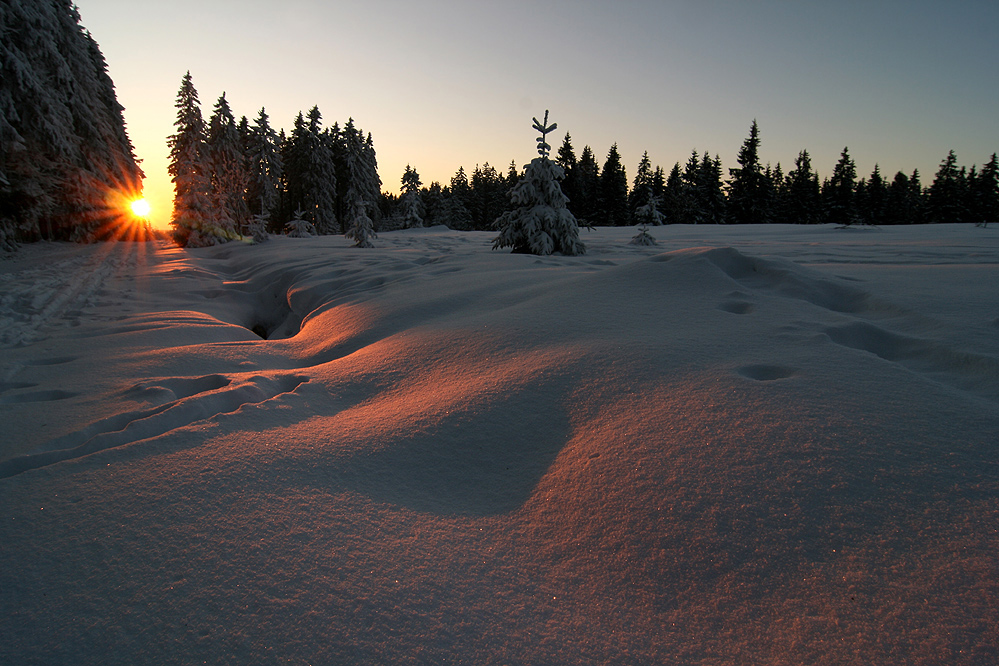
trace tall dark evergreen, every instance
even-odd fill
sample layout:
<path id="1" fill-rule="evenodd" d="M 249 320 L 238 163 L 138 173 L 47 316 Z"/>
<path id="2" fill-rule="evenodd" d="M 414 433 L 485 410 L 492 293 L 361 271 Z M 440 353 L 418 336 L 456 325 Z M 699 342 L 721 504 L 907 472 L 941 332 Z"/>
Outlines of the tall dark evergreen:
<path id="1" fill-rule="evenodd" d="M 862 221 L 874 225 L 881 225 L 887 222 L 887 186 L 880 172 L 880 167 L 876 164 L 874 169 L 866 183 L 865 194 L 860 204 Z"/>
<path id="2" fill-rule="evenodd" d="M 787 175 L 784 201 L 781 213 L 783 222 L 798 224 L 816 224 L 822 221 L 821 199 L 819 182 L 817 174 L 813 171 L 808 150 L 802 150 L 796 159 L 794 168 Z"/>
<path id="3" fill-rule="evenodd" d="M 581 226 L 591 226 L 598 220 L 600 208 L 600 170 L 594 154 L 590 146 L 585 145 L 576 167 L 576 193 L 577 197 L 575 201 L 570 200 L 569 207 Z"/>
<path id="4" fill-rule="evenodd" d="M 966 179 L 962 169 L 957 166 L 956 153 L 952 149 L 941 165 L 928 191 L 925 211 L 926 221 L 932 223 L 953 223 L 965 221 L 968 216 L 966 190 Z"/>
<path id="5" fill-rule="evenodd" d="M 285 166 L 286 190 L 284 206 L 285 216 L 301 209 L 303 218 L 311 223 L 319 234 L 337 234 L 336 219 L 336 197 L 337 177 L 331 135 L 322 128 L 319 107 L 312 107 L 307 118 L 300 112 L 296 118 L 282 158 Z"/>
<path id="6" fill-rule="evenodd" d="M 685 185 L 679 162 L 676 162 L 672 168 L 665 182 L 661 199 L 661 208 L 666 224 L 682 224 L 686 218 L 686 198 Z"/>
<path id="7" fill-rule="evenodd" d="M 66 0 L 5 1 L 0 9 L 0 164 L 0 249 L 13 250 L 18 242 L 42 238 L 86 240 L 118 235 L 128 199 L 140 193 L 142 173 L 137 165 L 103 55 L 95 41 L 81 26 L 77 8 Z"/>
<path id="8" fill-rule="evenodd" d="M 845 147 L 842 152 L 831 177 L 823 189 L 823 197 L 825 205 L 827 222 L 843 226 L 848 226 L 858 221 L 854 199 L 856 184 L 856 169 L 855 164 L 848 152 L 848 147 Z"/>
<path id="9" fill-rule="evenodd" d="M 999 165 L 996 153 L 993 153 L 990 160 L 982 169 L 974 183 L 971 193 L 972 197 L 971 219 L 976 225 L 986 227 L 990 223 L 999 223 Z"/>
<path id="10" fill-rule="evenodd" d="M 262 107 L 248 131 L 246 142 L 246 153 L 249 177 L 246 196 L 247 205 L 251 214 L 258 216 L 265 225 L 270 224 L 272 216 L 277 213 L 281 192 L 281 185 L 284 169 L 283 162 L 281 158 L 278 135 L 270 125 L 268 115 Z"/>
<path id="11" fill-rule="evenodd" d="M 721 224 L 725 222 L 726 205 L 721 178 L 722 173 L 721 162 L 717 154 L 713 159 L 705 150 L 696 173 L 694 197 L 696 206 L 699 210 L 699 219 L 702 223 L 711 224 Z"/>
<path id="12" fill-rule="evenodd" d="M 248 233 L 250 215 L 245 196 L 249 178 L 243 143 L 234 117 L 223 92 L 218 100 L 209 121 L 206 143 L 210 178 L 210 196 L 213 227 L 213 233 L 220 240 L 229 240 Z"/>
<path id="13" fill-rule="evenodd" d="M 509 189 L 503 177 L 487 162 L 481 166 L 477 165 L 472 173 L 469 195 L 467 205 L 472 218 L 473 229 L 484 230 L 490 229 L 497 217 L 507 209 Z"/>
<path id="14" fill-rule="evenodd" d="M 562 190 L 569 200 L 568 207 L 575 215 L 576 201 L 579 197 L 579 190 L 578 181 L 579 175 L 577 171 L 577 160 L 571 140 L 571 135 L 567 132 L 559 149 L 556 156 L 555 161 L 563 170 L 565 177 L 561 184 Z"/>
<path id="15" fill-rule="evenodd" d="M 213 236 L 210 232 L 211 218 L 211 167 L 206 140 L 207 132 L 198 97 L 191 74 L 187 72 L 183 78 L 176 102 L 177 116 L 174 125 L 177 131 L 167 139 L 170 150 L 170 162 L 168 168 L 175 190 L 172 215 L 172 222 L 175 239 L 183 246 L 192 241 L 195 246 L 203 244 L 201 237 L 204 231 L 208 243 Z"/>
<path id="16" fill-rule="evenodd" d="M 626 172 L 615 142 L 608 151 L 608 155 L 600 174 L 599 196 L 600 216 L 598 222 L 603 225 L 612 226 L 625 226 L 631 224 L 628 202 L 628 184 Z"/>
<path id="17" fill-rule="evenodd" d="M 760 143 L 758 123 L 754 120 L 750 129 L 750 134 L 744 142 L 737 156 L 738 168 L 729 169 L 730 180 L 728 184 L 727 213 L 728 222 L 736 224 L 752 224 L 767 223 L 771 221 L 769 182 L 761 165 L 758 154 Z"/>
<path id="18" fill-rule="evenodd" d="M 472 218 L 468 208 L 468 204 L 471 193 L 471 189 L 467 175 L 463 167 L 460 167 L 451 179 L 449 187 L 442 193 L 442 200 L 439 212 L 439 221 L 452 229 L 459 230 L 470 230 L 472 226 Z"/>

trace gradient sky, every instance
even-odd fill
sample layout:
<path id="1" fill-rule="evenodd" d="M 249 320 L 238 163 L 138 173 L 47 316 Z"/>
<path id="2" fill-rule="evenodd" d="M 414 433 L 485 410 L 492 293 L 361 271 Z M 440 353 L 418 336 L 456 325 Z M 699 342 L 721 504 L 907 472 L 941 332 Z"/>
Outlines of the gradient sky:
<path id="1" fill-rule="evenodd" d="M 145 187 L 157 227 L 168 222 L 173 194 L 167 173 L 166 137 L 174 131 L 176 94 L 185 71 L 191 70 L 206 119 L 223 91 L 236 115 L 252 118 L 263 105 L 275 126 L 290 129 L 296 114 L 318 104 L 327 125 L 353 117 L 357 126 L 372 133 L 384 190 L 397 192 L 406 163 L 416 168 L 425 182 L 447 182 L 460 165 L 468 171 L 487 161 L 504 173 L 512 159 L 521 167 L 536 154 L 531 118 L 549 109 L 557 126 L 555 148 L 568 130 L 578 155 L 589 144 L 602 164 L 612 143 L 618 143 L 630 181 L 643 151 L 667 170 L 694 149 L 720 155 L 727 174 L 754 118 L 760 123 L 762 160 L 789 169 L 800 150 L 808 149 L 821 176 L 828 176 L 845 145 L 863 177 L 878 163 L 886 176 L 918 168 L 927 185 L 950 148 L 962 165 L 983 164 L 999 147 L 999 80 L 993 63 L 999 4 L 996 0 L 937 2 L 914 0 L 811 2 L 796 0 L 550 2 L 543 0 L 459 1 L 161 0 L 77 0 L 83 24 L 101 45 L 125 113 L 128 130 L 147 176 Z"/>

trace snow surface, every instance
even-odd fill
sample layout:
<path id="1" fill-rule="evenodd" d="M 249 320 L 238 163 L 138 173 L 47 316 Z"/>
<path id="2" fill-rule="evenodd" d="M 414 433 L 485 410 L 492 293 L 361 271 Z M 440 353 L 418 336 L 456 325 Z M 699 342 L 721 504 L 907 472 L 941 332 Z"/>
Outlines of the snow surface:
<path id="1" fill-rule="evenodd" d="M 656 228 L 657 247 L 630 245 L 636 228 L 585 231 L 586 257 L 538 257 L 490 251 L 493 234 L 431 228 L 382 233 L 375 249 L 357 249 L 344 237 L 291 238 L 190 250 L 152 244 L 28 245 L 0 269 L 0 664 L 987 664 L 999 659 L 999 230 L 954 225 L 887 228 L 669 226 Z"/>

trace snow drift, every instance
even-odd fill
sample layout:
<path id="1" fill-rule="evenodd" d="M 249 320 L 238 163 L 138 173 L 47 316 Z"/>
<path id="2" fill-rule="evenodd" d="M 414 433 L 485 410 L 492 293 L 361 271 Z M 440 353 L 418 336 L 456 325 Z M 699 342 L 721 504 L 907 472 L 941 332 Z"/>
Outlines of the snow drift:
<path id="1" fill-rule="evenodd" d="M 586 235 L 586 257 L 538 257 L 490 252 L 491 235 L 434 229 L 382 233 L 376 249 L 356 249 L 344 238 L 276 239 L 259 246 L 235 244 L 189 251 L 138 244 L 80 247 L 41 244 L 2 264 L 0 405 L 5 431 L 0 437 L 0 663 L 88 664 L 207 661 L 211 663 L 781 663 L 987 663 L 999 657 L 999 505 L 996 436 L 999 431 L 999 235 L 966 226 L 847 230 L 779 226 L 739 228 L 656 227 L 657 247 L 628 244 L 636 229 L 601 229 Z"/>

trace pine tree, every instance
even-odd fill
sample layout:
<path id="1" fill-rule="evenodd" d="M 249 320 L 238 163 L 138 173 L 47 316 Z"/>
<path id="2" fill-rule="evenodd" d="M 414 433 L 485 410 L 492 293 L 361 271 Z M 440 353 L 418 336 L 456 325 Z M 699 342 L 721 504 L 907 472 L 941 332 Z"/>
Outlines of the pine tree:
<path id="1" fill-rule="evenodd" d="M 516 208 L 503 214 L 495 223 L 501 234 L 493 241 L 493 248 L 511 247 L 514 252 L 547 255 L 557 252 L 571 256 L 583 254 L 586 246 L 578 239 L 578 228 L 575 218 L 566 206 L 567 200 L 559 185 L 565 174 L 562 168 L 548 158 L 550 147 L 546 140 L 547 134 L 557 128 L 556 124 L 548 124 L 548 110 L 540 123 L 535 117 L 533 127 L 542 135 L 537 140 L 539 157 L 534 159 L 525 168 L 525 176 L 511 192 L 511 198 Z"/>
<path id="2" fill-rule="evenodd" d="M 885 223 L 887 218 L 887 186 L 880 172 L 879 165 L 876 165 L 867 182 L 865 200 L 862 207 L 862 215 L 865 222 L 872 225 L 881 225 Z"/>
<path id="3" fill-rule="evenodd" d="M 785 203 L 783 214 L 784 221 L 797 224 L 818 224 L 822 219 L 822 208 L 820 188 L 817 174 L 813 171 L 808 151 L 803 149 L 795 160 L 795 166 L 787 176 Z"/>
<path id="4" fill-rule="evenodd" d="M 727 209 L 728 222 L 736 224 L 757 224 L 771 222 L 771 211 L 769 207 L 769 182 L 764 173 L 759 158 L 758 151 L 760 144 L 758 123 L 754 120 L 750 129 L 750 135 L 744 142 L 736 159 L 740 167 L 729 169 L 730 179 L 728 186 Z"/>
<path id="5" fill-rule="evenodd" d="M 307 220 L 311 222 L 319 234 L 331 234 L 336 232 L 336 195 L 337 179 L 330 134 L 322 129 L 320 111 L 316 105 L 308 113 L 308 123 L 301 112 L 297 116 L 283 157 L 287 178 L 286 208 L 302 210 Z"/>
<path id="6" fill-rule="evenodd" d="M 373 227 L 373 223 L 367 212 L 369 204 L 361 198 L 360 192 L 356 190 L 351 190 L 354 196 L 353 202 L 349 213 L 350 225 L 346 233 L 346 237 L 355 241 L 355 247 L 370 248 L 375 247 L 371 240 L 376 237 Z"/>
<path id="7" fill-rule="evenodd" d="M 451 229 L 458 230 L 470 230 L 472 226 L 472 218 L 467 205 L 471 195 L 471 190 L 468 179 L 463 167 L 460 167 L 450 181 L 450 185 L 442 194 L 442 201 L 440 211 L 440 221 Z"/>
<path id="8" fill-rule="evenodd" d="M 467 204 L 472 217 L 473 228 L 483 230 L 490 229 L 494 220 L 508 208 L 504 199 L 508 192 L 505 182 L 493 166 L 486 163 L 481 167 L 477 165 L 473 171 L 470 183 L 470 189 Z"/>
<path id="9" fill-rule="evenodd" d="M 625 169 L 622 165 L 616 142 L 609 149 L 608 156 L 600 173 L 600 223 L 609 226 L 625 226 L 630 224 L 630 216 L 628 208 L 628 184 Z"/>
<path id="10" fill-rule="evenodd" d="M 422 185 L 419 174 L 407 164 L 401 180 L 402 186 L 402 194 L 400 200 L 402 223 L 404 228 L 422 227 L 425 209 L 419 193 Z"/>
<path id="11" fill-rule="evenodd" d="M 664 184 L 661 206 L 665 219 L 665 224 L 675 224 L 684 223 L 687 208 L 685 186 L 679 162 L 675 162 Z"/>
<path id="12" fill-rule="evenodd" d="M 283 172 L 283 162 L 280 155 L 278 136 L 269 123 L 269 118 L 263 106 L 248 131 L 246 151 L 249 179 L 246 198 L 248 208 L 253 214 L 261 217 L 268 225 L 277 211 L 280 197 Z"/>
<path id="13" fill-rule="evenodd" d="M 138 168 L 103 55 L 91 35 L 82 28 L 77 8 L 66 0 L 6 1 L 0 8 L 0 209 L 0 248 L 13 251 L 17 242 L 41 238 L 85 240 L 119 235 L 124 202 L 140 193 L 142 173 Z"/>
<path id="14" fill-rule="evenodd" d="M 721 224 L 725 222 L 725 208 L 726 204 L 721 179 L 722 172 L 720 158 L 716 155 L 713 160 L 706 150 L 696 173 L 695 186 L 695 197 L 696 205 L 700 212 L 698 217 L 702 223 L 711 224 Z"/>
<path id="15" fill-rule="evenodd" d="M 983 168 L 975 182 L 973 193 L 973 199 L 974 203 L 972 220 L 978 226 L 986 227 L 990 223 L 999 222 L 999 163 L 997 163 L 997 154 L 993 153 L 990 160 Z"/>
<path id="16" fill-rule="evenodd" d="M 955 153 L 952 149 L 941 165 L 929 190 L 926 205 L 926 220 L 931 223 L 947 223 L 962 222 L 966 216 L 965 190 L 966 186 L 964 174 L 957 166 Z"/>
<path id="17" fill-rule="evenodd" d="M 849 226 L 857 221 L 854 199 L 856 184 L 856 169 L 854 161 L 850 158 L 847 147 L 845 147 L 826 187 L 822 188 L 828 222 L 842 226 Z"/>
<path id="18" fill-rule="evenodd" d="M 244 151 L 236 123 L 224 93 L 217 101 L 210 119 L 206 142 L 209 167 L 211 171 L 211 183 L 210 198 L 212 206 L 213 233 L 220 243 L 248 233 L 250 215 L 244 199 L 249 177 L 244 158 Z"/>
<path id="19" fill-rule="evenodd" d="M 172 218 L 175 239 L 182 245 L 187 245 L 190 240 L 196 246 L 210 241 L 214 236 L 210 234 L 211 212 L 211 172 L 206 141 L 206 129 L 200 107 L 200 102 L 189 70 L 183 78 L 175 105 L 177 109 L 176 132 L 167 139 L 170 150 L 170 162 L 168 168 L 175 190 Z M 201 240 L 202 230 L 207 235 L 205 241 Z"/>
<path id="20" fill-rule="evenodd" d="M 307 218 L 303 210 L 299 207 L 292 215 L 290 221 L 286 224 L 287 236 L 297 238 L 304 238 L 314 236 L 316 232 L 313 224 Z"/>
<path id="21" fill-rule="evenodd" d="M 645 151 L 638 166 L 629 197 L 629 212 L 633 219 L 638 206 L 643 206 L 647 203 L 651 194 L 653 174 L 653 167 L 647 151 Z"/>
<path id="22" fill-rule="evenodd" d="M 357 229 L 359 224 L 371 223 L 370 217 L 379 198 L 381 182 L 378 176 L 373 144 L 370 134 L 366 138 L 361 130 L 355 128 L 352 117 L 345 126 L 343 132 L 345 155 L 347 190 L 346 196 L 348 204 L 349 229 Z M 359 247 L 370 247 L 370 241 L 361 241 L 354 235 Z"/>
<path id="23" fill-rule="evenodd" d="M 577 176 L 576 180 L 577 200 L 569 202 L 570 210 L 579 221 L 579 225 L 589 227 L 599 218 L 600 179 L 600 170 L 592 149 L 587 144 L 582 151 L 576 168 Z"/>
<path id="24" fill-rule="evenodd" d="M 569 200 L 569 209 L 574 212 L 575 201 L 579 196 L 579 191 L 577 167 L 577 159 L 572 144 L 570 134 L 567 132 L 559 149 L 555 160 L 556 164 L 563 169 L 565 176 L 561 184 L 562 190 Z"/>

